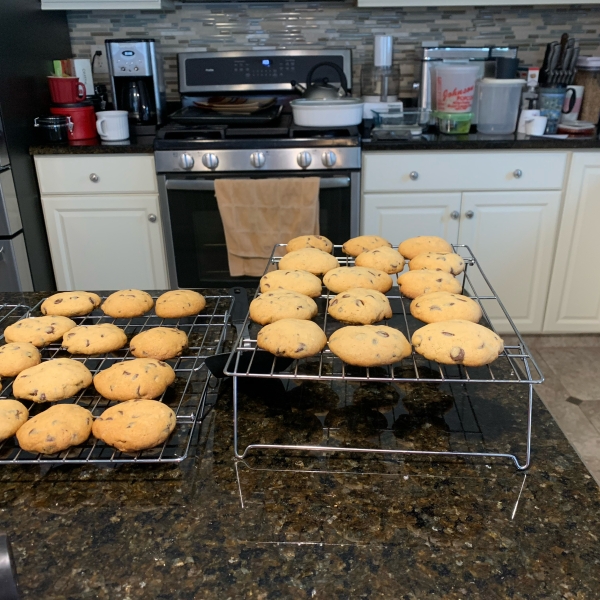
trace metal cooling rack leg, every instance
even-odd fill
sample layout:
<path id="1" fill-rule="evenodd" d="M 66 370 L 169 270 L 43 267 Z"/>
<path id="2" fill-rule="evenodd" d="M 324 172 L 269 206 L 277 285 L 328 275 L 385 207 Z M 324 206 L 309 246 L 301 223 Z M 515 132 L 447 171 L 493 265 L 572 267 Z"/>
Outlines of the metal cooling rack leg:
<path id="1" fill-rule="evenodd" d="M 238 378 L 235 376 L 233 376 L 233 425 L 234 429 L 233 434 L 234 450 L 234 454 L 236 458 L 243 458 L 243 456 L 239 454 L 238 449 L 238 403 L 237 405 L 238 397 Z"/>

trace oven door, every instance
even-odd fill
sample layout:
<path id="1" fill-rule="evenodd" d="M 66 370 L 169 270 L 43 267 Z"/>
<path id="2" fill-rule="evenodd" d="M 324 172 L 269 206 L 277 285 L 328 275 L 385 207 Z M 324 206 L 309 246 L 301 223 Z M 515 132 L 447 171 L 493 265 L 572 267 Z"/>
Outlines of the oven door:
<path id="1" fill-rule="evenodd" d="M 214 191 L 214 181 L 218 176 L 167 175 L 158 176 L 162 219 L 170 286 L 174 288 L 228 287 L 232 285 L 258 285 L 258 278 L 244 277 L 230 277 L 224 231 Z M 320 205 L 320 233 L 338 245 L 358 234 L 360 175 L 359 171 L 340 171 L 321 174 L 319 199 Z M 302 176 L 297 173 L 290 174 L 277 172 L 277 177 L 291 176 L 295 177 Z M 222 178 L 241 178 L 248 174 L 229 174 Z M 275 173 L 265 173 L 262 177 L 273 177 Z M 304 176 L 315 176 L 313 172 Z"/>

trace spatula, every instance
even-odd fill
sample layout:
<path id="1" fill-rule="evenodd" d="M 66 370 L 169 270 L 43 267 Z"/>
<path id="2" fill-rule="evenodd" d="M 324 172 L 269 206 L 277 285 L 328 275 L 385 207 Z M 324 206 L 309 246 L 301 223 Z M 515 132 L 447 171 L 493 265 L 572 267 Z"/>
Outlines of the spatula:
<path id="1" fill-rule="evenodd" d="M 294 359 L 285 357 L 277 357 L 266 351 L 258 350 L 254 351 L 249 350 L 240 354 L 238 362 L 235 366 L 236 372 L 246 372 L 252 359 L 252 364 L 249 372 L 260 374 L 270 373 L 272 369 L 276 372 L 284 370 L 291 365 Z M 245 288 L 235 287 L 230 289 L 230 294 L 234 299 L 231 311 L 231 321 L 236 330 L 237 337 L 243 339 L 249 338 L 248 322 L 246 320 L 249 305 L 247 292 Z M 231 353 L 223 353 L 206 358 L 205 363 L 212 375 L 220 379 L 225 377 L 224 370 Z M 272 365 L 275 358 L 275 366 Z"/>

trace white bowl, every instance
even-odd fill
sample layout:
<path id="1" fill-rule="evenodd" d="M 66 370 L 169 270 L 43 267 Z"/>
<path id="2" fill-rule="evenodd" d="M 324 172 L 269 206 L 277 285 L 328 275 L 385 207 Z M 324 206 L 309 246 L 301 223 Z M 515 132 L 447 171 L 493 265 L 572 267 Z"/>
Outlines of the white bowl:
<path id="1" fill-rule="evenodd" d="M 363 118 L 363 101 L 356 98 L 342 98 L 330 100 L 321 100 L 299 99 L 294 100 L 290 103 L 292 108 L 294 122 L 297 125 L 309 127 L 328 127 L 351 126 L 357 125 L 361 123 Z"/>

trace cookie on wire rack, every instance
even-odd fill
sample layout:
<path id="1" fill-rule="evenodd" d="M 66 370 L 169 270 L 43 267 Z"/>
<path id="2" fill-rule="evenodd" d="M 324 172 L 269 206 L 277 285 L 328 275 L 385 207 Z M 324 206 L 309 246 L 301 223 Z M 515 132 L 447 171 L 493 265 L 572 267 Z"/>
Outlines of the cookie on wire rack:
<path id="1" fill-rule="evenodd" d="M 356 266 L 354 267 L 339 267 L 328 272 L 323 279 L 324 285 L 331 291 L 337 294 L 353 288 L 364 288 L 373 289 L 378 291 L 384 293 L 390 290 L 393 284 L 392 278 L 387 273 L 376 269 Z"/>
<path id="2" fill-rule="evenodd" d="M 0 402 L 0 442 L 13 436 L 24 423 L 28 420 L 29 414 L 28 409 L 19 401 L 12 399 L 2 399 Z"/>
<path id="3" fill-rule="evenodd" d="M 453 275 L 457 275 L 463 272 L 465 267 L 464 259 L 459 255 L 453 252 L 428 252 L 419 254 L 409 261 L 409 270 L 422 270 L 422 269 L 447 272 Z"/>
<path id="4" fill-rule="evenodd" d="M 255 298 L 250 304 L 249 311 L 250 317 L 254 322 L 264 325 L 283 319 L 287 319 L 291 318 L 309 320 L 317 315 L 318 309 L 314 300 L 302 294 L 289 290 L 281 289 L 264 293 Z"/>
<path id="5" fill-rule="evenodd" d="M 398 250 L 404 257 L 410 260 L 423 253 L 432 252 L 453 253 L 453 249 L 452 245 L 442 238 L 437 236 L 418 236 L 416 237 L 410 238 L 400 243 Z"/>
<path id="6" fill-rule="evenodd" d="M 64 316 L 44 316 L 40 317 L 32 317 L 23 319 L 7 327 L 4 332 L 6 342 L 28 342 L 39 348 L 46 346 L 62 338 L 65 333 L 77 325 L 74 321 Z"/>
<path id="7" fill-rule="evenodd" d="M 303 249 L 292 251 L 287 254 L 280 259 L 278 266 L 279 270 L 300 270 L 307 271 L 315 275 L 322 275 L 339 266 L 339 262 L 335 257 L 328 253 L 316 248 L 303 248 Z"/>
<path id="8" fill-rule="evenodd" d="M 71 354 L 91 355 L 112 352 L 124 347 L 127 342 L 127 337 L 123 330 L 115 325 L 110 323 L 100 323 L 93 325 L 82 325 L 74 327 L 63 336 L 62 347 Z"/>
<path id="9" fill-rule="evenodd" d="M 28 342 L 20 342 L 16 343 L 10 343 L 0 346 L 0 377 L 14 377 L 19 374 L 23 370 L 41 363 L 41 356 L 39 351 L 36 346 Z"/>
<path id="10" fill-rule="evenodd" d="M 482 310 L 479 304 L 475 301 L 467 296 L 442 291 L 424 294 L 416 297 L 410 304 L 410 312 L 417 319 L 427 323 L 431 323 L 452 320 L 464 320 L 478 323 L 482 317 Z"/>
<path id="11" fill-rule="evenodd" d="M 287 244 L 286 251 L 287 253 L 305 248 L 316 248 L 321 250 L 330 254 L 333 252 L 333 243 L 326 237 L 318 235 L 304 235 L 291 239 Z"/>
<path id="12" fill-rule="evenodd" d="M 351 239 L 345 242 L 342 247 L 342 251 L 346 254 L 355 257 L 364 252 L 380 247 L 391 247 L 392 245 L 388 240 L 376 235 L 363 235 Z"/>
<path id="13" fill-rule="evenodd" d="M 154 305 L 153 299 L 147 292 L 133 289 L 128 289 L 115 292 L 106 298 L 101 308 L 105 314 L 114 318 L 131 318 L 141 316 L 151 309 Z"/>
<path id="14" fill-rule="evenodd" d="M 68 317 L 81 316 L 87 315 L 100 305 L 101 301 L 101 297 L 94 293 L 82 291 L 74 291 L 70 292 L 60 292 L 49 297 L 43 302 L 40 308 L 41 312 L 45 315 L 56 315 Z"/>
<path id="15" fill-rule="evenodd" d="M 257 346 L 277 356 L 283 356 L 295 359 L 304 358 L 315 355 L 325 347 L 327 340 L 325 333 L 317 324 L 311 321 L 292 318 L 277 321 L 263 327 L 257 334 Z"/>
<path id="16" fill-rule="evenodd" d="M 322 285 L 320 279 L 315 275 L 307 271 L 299 270 L 277 270 L 265 274 L 260 281 L 260 290 L 262 294 L 277 289 L 284 289 L 294 291 L 303 294 L 312 298 L 319 297 L 322 292 Z"/>
<path id="17" fill-rule="evenodd" d="M 142 332 L 133 337 L 130 342 L 130 347 L 132 355 L 139 358 L 153 358 L 162 361 L 170 359 L 181 355 L 188 346 L 188 337 L 185 332 L 175 328 L 167 327 L 156 327 Z"/>
<path id="18" fill-rule="evenodd" d="M 388 298 L 383 294 L 375 290 L 364 288 L 353 288 L 339 294 L 329 301 L 328 314 L 337 320 L 347 323 L 368 325 L 392 317 L 392 310 Z"/>
<path id="19" fill-rule="evenodd" d="M 390 247 L 384 246 L 363 252 L 356 257 L 355 262 L 356 266 L 371 268 L 379 270 L 389 274 L 395 274 L 403 271 L 405 264 L 404 257 L 396 250 Z"/>
<path id="20" fill-rule="evenodd" d="M 155 308 L 156 315 L 162 318 L 178 318 L 196 315 L 202 311 L 206 305 L 206 300 L 203 295 L 192 290 L 172 290 L 162 294 L 156 301 Z"/>
<path id="21" fill-rule="evenodd" d="M 412 270 L 404 273 L 398 276 L 398 284 L 401 294 L 406 297 L 413 299 L 424 294 L 442 291 L 458 294 L 462 292 L 462 286 L 459 280 L 449 273 L 440 271 L 422 270 Z"/>

